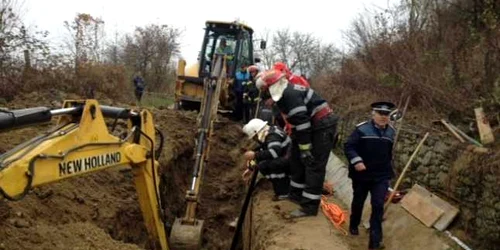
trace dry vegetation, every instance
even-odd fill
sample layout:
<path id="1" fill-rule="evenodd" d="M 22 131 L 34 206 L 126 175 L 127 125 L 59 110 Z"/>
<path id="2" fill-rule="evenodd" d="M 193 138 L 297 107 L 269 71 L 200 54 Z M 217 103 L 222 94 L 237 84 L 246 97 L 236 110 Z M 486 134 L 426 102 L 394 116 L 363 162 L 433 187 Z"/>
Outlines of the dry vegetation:
<path id="1" fill-rule="evenodd" d="M 150 24 L 144 27 L 138 27 L 129 34 L 116 34 L 113 40 L 106 39 L 103 32 L 105 22 L 88 14 L 77 14 L 74 19 L 63 24 L 67 31 L 67 37 L 62 48 L 57 50 L 52 49 L 55 45 L 46 40 L 47 32 L 26 29 L 19 15 L 18 1 L 13 0 L 2 0 L 0 4 L 0 97 L 4 102 L 12 100 L 20 91 L 27 92 L 50 88 L 62 91 L 75 93 L 88 98 L 95 97 L 96 93 L 101 93 L 113 99 L 130 100 L 133 92 L 131 80 L 133 76 L 139 74 L 145 78 L 147 85 L 147 91 L 172 93 L 173 89 L 174 67 L 171 60 L 179 54 L 179 38 L 181 33 L 178 29 L 165 25 Z"/>
<path id="2" fill-rule="evenodd" d="M 492 0 L 458 0 L 450 1 L 428 0 L 411 0 L 390 9 L 374 13 L 371 18 L 367 14 L 353 22 L 352 29 L 346 34 L 353 53 L 343 58 L 338 71 L 329 77 L 322 76 L 317 82 L 318 88 L 336 90 L 327 92 L 332 101 L 341 105 L 351 104 L 340 97 L 363 95 L 369 92 L 376 98 L 386 98 L 397 102 L 411 95 L 411 109 L 418 109 L 435 116 L 448 117 L 460 123 L 473 118 L 473 107 L 483 106 L 494 126 L 499 123 L 500 97 L 500 30 L 498 26 L 500 19 L 500 2 Z"/>

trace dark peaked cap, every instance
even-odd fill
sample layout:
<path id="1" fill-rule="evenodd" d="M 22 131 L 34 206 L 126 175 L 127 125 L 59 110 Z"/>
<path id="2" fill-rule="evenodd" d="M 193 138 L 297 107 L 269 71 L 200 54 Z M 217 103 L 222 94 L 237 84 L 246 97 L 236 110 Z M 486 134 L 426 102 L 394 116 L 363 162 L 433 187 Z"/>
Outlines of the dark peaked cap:
<path id="1" fill-rule="evenodd" d="M 389 112 L 393 111 L 393 110 L 396 106 L 396 105 L 390 102 L 374 102 L 376 103 L 372 103 L 371 106 L 374 111 Z"/>

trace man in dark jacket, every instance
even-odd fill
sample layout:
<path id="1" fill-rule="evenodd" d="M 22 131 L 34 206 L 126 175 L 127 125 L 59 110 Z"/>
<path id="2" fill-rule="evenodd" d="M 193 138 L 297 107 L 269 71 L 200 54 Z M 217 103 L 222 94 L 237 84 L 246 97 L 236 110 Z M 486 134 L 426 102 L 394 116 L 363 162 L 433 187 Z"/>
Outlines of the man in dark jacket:
<path id="1" fill-rule="evenodd" d="M 290 195 L 290 199 L 300 204 L 301 208 L 292 212 L 289 217 L 315 216 L 318 212 L 321 199 L 323 182 L 325 177 L 326 167 L 330 153 L 333 148 L 335 134 L 338 117 L 333 112 L 326 101 L 316 92 L 312 89 L 296 84 L 291 84 L 283 73 L 277 70 L 271 70 L 264 73 L 257 81 L 257 85 L 260 89 L 264 90 L 268 89 L 272 99 L 275 102 L 281 113 L 285 113 L 287 121 L 291 124 L 292 130 L 291 134 L 292 140 L 292 145 L 290 162 L 291 180 L 290 184 L 291 188 Z"/>
<path id="2" fill-rule="evenodd" d="M 351 209 L 350 224 L 349 228 L 352 235 L 359 235 L 358 228 L 360 223 L 362 214 L 363 206 L 369 191 L 371 196 L 371 201 L 372 211 L 370 219 L 370 232 L 369 249 L 379 249 L 383 248 L 382 240 L 383 236 L 382 229 L 382 221 L 384 210 L 384 201 L 389 185 L 389 181 L 394 175 L 391 163 L 393 143 L 395 134 L 395 130 L 389 123 L 390 121 L 389 116 L 395 107 L 394 103 L 386 102 L 376 102 L 371 105 L 372 109 L 372 119 L 358 124 L 355 129 L 349 137 L 344 148 L 345 154 L 349 162 L 349 176 L 352 180 L 353 194 Z"/>
<path id="3" fill-rule="evenodd" d="M 140 76 L 136 76 L 133 80 L 135 91 L 135 95 L 137 99 L 138 102 L 141 102 L 142 96 L 144 92 L 145 87 L 145 83 L 143 78 Z"/>
<path id="4" fill-rule="evenodd" d="M 254 65 L 250 65 L 247 70 L 249 73 L 249 79 L 244 83 L 243 87 L 244 91 L 243 96 L 243 118 L 245 123 L 248 123 L 253 117 L 254 119 L 257 112 L 256 107 L 259 101 L 259 91 L 255 85 L 256 81 L 256 77 L 259 72 L 258 67 Z"/>
<path id="5" fill-rule="evenodd" d="M 249 80 L 250 76 L 246 69 L 246 65 L 242 63 L 240 70 L 236 72 L 235 78 L 232 90 L 235 97 L 234 112 L 234 119 L 237 121 L 241 121 L 243 118 L 243 99 L 244 87 L 243 83 Z"/>
<path id="6" fill-rule="evenodd" d="M 285 132 L 276 126 L 272 125 L 268 125 L 265 121 L 256 118 L 249 121 L 242 129 L 249 139 L 256 140 L 260 145 L 259 150 L 254 151 L 252 150 L 247 151 L 244 155 L 246 160 L 249 161 L 255 160 L 258 165 L 258 170 L 268 179 L 272 182 L 275 195 L 274 200 L 280 200 L 288 198 L 290 182 L 289 177 L 289 167 L 287 154 L 289 146 L 291 145 L 291 139 Z M 244 178 L 248 177 L 253 169 L 247 169 L 244 174 Z"/>

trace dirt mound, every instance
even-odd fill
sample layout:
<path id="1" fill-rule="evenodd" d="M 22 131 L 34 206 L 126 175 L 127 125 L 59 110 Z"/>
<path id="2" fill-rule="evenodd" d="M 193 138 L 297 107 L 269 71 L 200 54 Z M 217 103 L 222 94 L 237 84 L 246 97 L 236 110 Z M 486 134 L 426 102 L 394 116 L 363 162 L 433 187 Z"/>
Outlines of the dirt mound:
<path id="1" fill-rule="evenodd" d="M 58 249 L 149 249 L 150 245 L 137 198 L 131 172 L 127 167 L 106 170 L 80 177 L 66 180 L 33 189 L 23 200 L 17 202 L 7 201 L 0 203 L 0 249 Z M 224 226 L 237 216 L 240 202 L 244 191 L 240 180 L 241 168 L 237 168 L 236 160 L 241 152 L 240 141 L 242 137 L 239 125 L 223 118 L 216 125 L 215 133 L 211 147 L 209 163 L 202 188 L 202 196 L 198 217 L 205 220 L 204 249 L 225 249 L 229 246 L 232 234 L 228 226 Z M 161 184 L 161 195 L 166 208 L 167 225 L 172 224 L 174 219 L 184 215 L 184 195 L 191 181 L 193 162 L 193 152 L 196 129 L 196 113 L 152 109 L 156 123 L 165 136 L 165 144 L 160 160 L 162 177 Z M 19 97 L 7 105 L 11 109 L 31 107 L 36 105 L 59 108 L 64 99 L 80 99 L 76 96 L 58 92 L 48 92 L 42 95 L 29 94 Z M 50 128 L 52 123 L 3 133 L 0 136 L 0 154 Z M 111 100 L 98 100 L 104 105 L 118 105 Z"/>
<path id="2" fill-rule="evenodd" d="M 80 222 L 57 225 L 47 225 L 43 224 L 29 227 L 23 227 L 16 231 L 7 230 L 2 236 L 10 240 L 0 243 L 0 249 L 7 249 L 18 250 L 25 249 L 71 249 L 75 250 L 92 249 L 125 250 L 136 250 L 141 249 L 136 245 L 123 243 L 113 239 L 102 229 L 90 223 Z M 23 225 L 19 219 L 16 223 L 16 227 Z"/>

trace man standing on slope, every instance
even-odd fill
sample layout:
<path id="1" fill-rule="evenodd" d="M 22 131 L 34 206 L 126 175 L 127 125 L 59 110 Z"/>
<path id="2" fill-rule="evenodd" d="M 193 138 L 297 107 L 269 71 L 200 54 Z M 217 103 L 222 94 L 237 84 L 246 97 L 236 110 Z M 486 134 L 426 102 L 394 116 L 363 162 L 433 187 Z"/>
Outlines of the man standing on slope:
<path id="1" fill-rule="evenodd" d="M 291 180 L 290 183 L 290 199 L 300 204 L 301 208 L 290 213 L 291 218 L 317 215 L 320 203 L 327 162 L 334 143 L 334 139 L 338 119 L 326 101 L 313 90 L 303 86 L 289 83 L 286 75 L 277 70 L 269 70 L 262 75 L 257 81 L 257 87 L 262 90 L 268 89 L 272 99 L 282 113 L 286 114 L 286 118 L 292 126 L 292 145 L 290 163 Z"/>
<path id="2" fill-rule="evenodd" d="M 371 195 L 371 201 L 372 211 L 370 219 L 370 226 L 369 249 L 383 249 L 382 238 L 383 238 L 382 227 L 382 222 L 384 210 L 384 201 L 389 185 L 389 180 L 395 176 L 391 164 L 393 143 L 395 134 L 395 130 L 389 123 L 389 117 L 395 106 L 392 102 L 376 102 L 371 105 L 372 109 L 372 119 L 358 124 L 350 136 L 349 136 L 344 148 L 345 154 L 349 162 L 349 176 L 352 180 L 353 196 L 349 230 L 352 235 L 359 235 L 358 227 L 360 223 L 362 214 L 363 206 L 369 191 Z"/>

